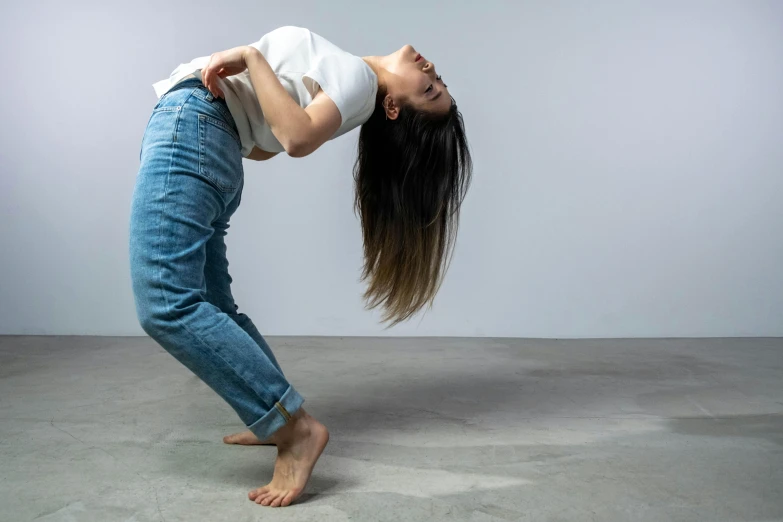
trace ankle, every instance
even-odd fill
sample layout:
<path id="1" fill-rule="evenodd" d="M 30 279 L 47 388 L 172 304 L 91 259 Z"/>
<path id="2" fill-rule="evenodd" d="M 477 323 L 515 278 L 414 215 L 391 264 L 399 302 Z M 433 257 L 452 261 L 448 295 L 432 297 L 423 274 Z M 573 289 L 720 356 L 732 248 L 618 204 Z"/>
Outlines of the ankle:
<path id="1" fill-rule="evenodd" d="M 291 417 L 287 422 L 272 435 L 272 438 L 278 446 L 294 443 L 299 439 L 309 437 L 310 433 L 310 416 L 300 408 Z"/>

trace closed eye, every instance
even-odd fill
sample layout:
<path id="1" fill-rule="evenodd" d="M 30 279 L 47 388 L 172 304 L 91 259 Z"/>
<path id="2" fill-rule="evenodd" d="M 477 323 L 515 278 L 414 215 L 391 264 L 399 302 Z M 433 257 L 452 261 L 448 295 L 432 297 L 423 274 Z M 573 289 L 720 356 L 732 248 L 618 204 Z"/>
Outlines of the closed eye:
<path id="1" fill-rule="evenodd" d="M 425 94 L 430 92 L 433 88 L 433 84 L 430 84 L 428 88 L 426 89 Z M 436 78 L 436 81 L 441 81 L 442 83 L 442 78 L 439 74 Z M 444 87 L 448 87 L 445 85 L 444 83 Z"/>

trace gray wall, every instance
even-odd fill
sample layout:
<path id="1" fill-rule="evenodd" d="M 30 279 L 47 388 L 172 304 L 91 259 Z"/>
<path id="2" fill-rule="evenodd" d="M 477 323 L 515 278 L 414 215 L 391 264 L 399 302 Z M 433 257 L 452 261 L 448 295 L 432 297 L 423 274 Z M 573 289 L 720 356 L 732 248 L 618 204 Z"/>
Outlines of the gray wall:
<path id="1" fill-rule="evenodd" d="M 475 159 L 475 181 L 465 205 L 457 252 L 444 286 L 431 313 L 385 333 L 360 303 L 360 233 L 351 205 L 355 131 L 301 160 L 280 157 L 265 163 L 246 162 L 247 189 L 227 241 L 238 303 L 268 334 L 510 336 L 563 337 L 686 336 L 783 336 L 783 30 L 783 3 L 773 0 L 629 2 L 419 2 L 234 1 L 74 2 L 16 2 L 0 16 L 2 80 L 0 84 L 0 210 L 0 334 L 139 334 L 130 290 L 127 255 L 128 214 L 141 137 L 155 99 L 151 85 L 184 60 L 253 41 L 277 25 L 307 26 L 355 54 L 382 54 L 410 42 L 436 63 L 463 110 Z"/>

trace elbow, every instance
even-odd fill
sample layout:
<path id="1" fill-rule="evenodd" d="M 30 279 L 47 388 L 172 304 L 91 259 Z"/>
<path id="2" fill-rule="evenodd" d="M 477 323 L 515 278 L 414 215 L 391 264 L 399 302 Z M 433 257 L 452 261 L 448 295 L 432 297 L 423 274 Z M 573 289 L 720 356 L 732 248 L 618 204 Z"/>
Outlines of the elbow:
<path id="1" fill-rule="evenodd" d="M 304 157 L 308 155 L 313 151 L 311 147 L 306 142 L 298 141 L 292 141 L 285 144 L 284 147 L 287 154 L 291 157 L 295 158 L 299 158 Z"/>

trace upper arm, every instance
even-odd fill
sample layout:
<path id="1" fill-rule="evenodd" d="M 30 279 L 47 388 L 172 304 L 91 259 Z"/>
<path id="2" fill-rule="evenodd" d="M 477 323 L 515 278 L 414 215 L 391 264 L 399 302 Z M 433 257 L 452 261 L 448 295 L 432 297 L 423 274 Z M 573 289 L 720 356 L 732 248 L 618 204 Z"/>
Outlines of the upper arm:
<path id="1" fill-rule="evenodd" d="M 307 128 L 297 140 L 295 144 L 288 153 L 294 157 L 301 157 L 310 154 L 327 141 L 338 131 L 342 123 L 342 118 L 339 110 L 336 105 L 323 90 L 319 90 L 309 105 L 304 109 L 309 119 Z"/>

